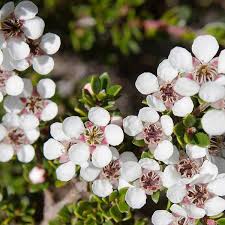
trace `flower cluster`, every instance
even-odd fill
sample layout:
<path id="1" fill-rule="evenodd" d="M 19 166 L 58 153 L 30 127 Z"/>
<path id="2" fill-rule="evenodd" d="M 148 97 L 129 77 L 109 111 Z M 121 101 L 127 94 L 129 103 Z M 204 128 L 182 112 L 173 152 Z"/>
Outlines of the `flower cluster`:
<path id="1" fill-rule="evenodd" d="M 45 75 L 51 72 L 54 66 L 54 59 L 50 56 L 57 52 L 61 43 L 59 36 L 52 33 L 47 33 L 43 35 L 45 25 L 44 20 L 37 16 L 38 10 L 37 6 L 32 1 L 22 1 L 15 6 L 13 2 L 6 3 L 0 10 L 0 100 L 6 94 L 14 96 L 21 94 L 24 86 L 23 81 L 16 73 L 14 70 L 23 71 L 32 65 L 35 71 L 40 74 Z"/>
<path id="2" fill-rule="evenodd" d="M 14 154 L 17 155 L 18 160 L 25 163 L 31 162 L 35 155 L 35 150 L 32 144 L 39 138 L 40 132 L 38 127 L 41 121 L 48 121 L 54 118 L 58 112 L 58 105 L 49 99 L 54 96 L 56 87 L 55 83 L 50 79 L 41 79 L 34 87 L 30 79 L 21 78 L 18 73 L 25 70 L 31 65 L 36 72 L 43 75 L 47 74 L 52 71 L 54 64 L 53 58 L 49 56 L 56 53 L 60 46 L 61 41 L 58 35 L 51 33 L 47 33 L 43 35 L 45 24 L 43 20 L 37 16 L 38 12 L 37 6 L 32 1 L 21 1 L 15 7 L 13 2 L 9 2 L 2 6 L 0 10 L 0 101 L 2 101 L 4 96 L 7 95 L 4 100 L 3 105 L 6 114 L 2 118 L 2 122 L 0 126 L 0 162 L 6 162 L 13 158 Z"/>
<path id="3" fill-rule="evenodd" d="M 200 219 L 218 215 L 225 210 L 224 190 L 225 180 L 224 154 L 225 138 L 225 113 L 224 50 L 220 53 L 219 57 L 213 58 L 216 54 L 219 47 L 215 38 L 209 35 L 204 35 L 196 38 L 193 43 L 192 48 L 193 55 L 184 48 L 176 47 L 171 50 L 169 56 L 158 65 L 157 76 L 151 73 L 142 73 L 137 79 L 135 83 L 137 90 L 148 97 L 143 101 L 146 106 L 140 109 L 137 115 L 127 115 L 117 126 L 108 111 L 101 106 L 89 107 L 87 117 L 84 122 L 77 116 L 69 116 L 61 123 L 57 122 L 52 124 L 50 128 L 51 138 L 44 144 L 43 151 L 46 158 L 60 164 L 56 170 L 57 178 L 62 181 L 69 181 L 77 174 L 84 180 L 91 183 L 93 193 L 102 198 L 111 195 L 114 190 L 126 189 L 124 200 L 131 208 L 140 209 L 147 203 L 148 195 L 155 202 L 159 201 L 160 193 L 164 192 L 168 200 L 172 205 L 166 210 L 156 210 L 152 217 L 152 224 L 157 225 L 188 224 L 193 225 Z M 126 144 L 131 138 L 133 143 L 142 153 L 140 161 L 136 156 L 136 152 L 127 151 Z M 10 108 L 10 102 L 14 102 L 14 97 L 8 97 L 4 105 L 6 109 Z M 90 95 L 95 95 L 89 84 Z M 8 112 L 14 112 L 15 105 L 11 103 L 14 107 Z M 37 88 L 38 92 L 42 96 L 41 91 Z"/>
<path id="4" fill-rule="evenodd" d="M 110 115 L 108 111 L 100 107 L 94 107 L 89 110 L 88 115 L 88 120 L 84 124 L 80 117 L 76 116 L 67 117 L 62 123 L 57 122 L 52 124 L 50 128 L 50 131 L 52 138 L 44 143 L 44 155 L 48 160 L 59 159 L 62 164 L 57 168 L 56 172 L 58 180 L 67 181 L 71 179 L 75 176 L 75 165 L 79 165 L 81 168 L 85 168 L 89 166 L 89 164 L 93 165 L 98 168 L 102 168 L 108 165 L 112 159 L 112 153 L 109 146 L 116 146 L 122 143 L 124 138 L 124 134 L 120 126 L 110 123 Z"/>
<path id="5" fill-rule="evenodd" d="M 91 189 L 95 195 L 104 198 L 110 195 L 116 190 L 125 190 L 124 201 L 126 205 L 134 209 L 139 209 L 145 206 L 149 197 L 156 203 L 160 200 L 160 194 L 164 192 L 168 202 L 168 209 L 156 210 L 152 217 L 152 225 L 193 225 L 202 219 L 210 220 L 225 210 L 224 190 L 225 180 L 225 69 L 225 49 L 216 57 L 219 47 L 216 39 L 209 35 L 201 35 L 195 39 L 192 45 L 192 53 L 181 47 L 176 47 L 171 50 L 168 57 L 159 64 L 157 70 L 157 76 L 149 72 L 145 72 L 138 76 L 135 85 L 140 93 L 147 96 L 143 102 L 145 106 L 141 108 L 137 114 L 122 117 L 115 115 L 115 98 L 122 88 L 118 85 L 109 85 L 107 74 L 101 75 L 101 79 L 94 77 L 84 88 L 79 102 L 83 107 L 74 110 L 81 113 L 83 117 L 75 115 L 67 117 L 61 122 L 54 122 L 50 127 L 51 137 L 43 145 L 43 153 L 46 159 L 51 160 L 57 165 L 56 176 L 58 180 L 66 182 L 72 180 L 77 174 L 85 181 L 91 183 Z M 10 160 L 16 155 L 19 161 L 26 163 L 30 162 L 35 156 L 35 150 L 33 144 L 40 136 L 39 124 L 51 120 L 56 117 L 58 110 L 57 104 L 50 99 L 55 95 L 56 84 L 50 78 L 40 79 L 35 86 L 30 79 L 20 78 L 15 70 L 22 71 L 32 65 L 34 70 L 40 74 L 45 75 L 52 71 L 54 64 L 54 60 L 50 55 L 55 54 L 60 46 L 60 39 L 56 34 L 50 33 L 43 34 L 45 23 L 38 15 L 38 7 L 30 1 L 22 1 L 15 6 L 13 2 L 6 3 L 0 10 L 0 101 L 6 95 L 2 105 L 6 112 L 0 125 L 0 162 L 6 162 Z M 44 183 L 48 171 L 41 165 L 35 165 L 28 176 L 33 185 Z"/>

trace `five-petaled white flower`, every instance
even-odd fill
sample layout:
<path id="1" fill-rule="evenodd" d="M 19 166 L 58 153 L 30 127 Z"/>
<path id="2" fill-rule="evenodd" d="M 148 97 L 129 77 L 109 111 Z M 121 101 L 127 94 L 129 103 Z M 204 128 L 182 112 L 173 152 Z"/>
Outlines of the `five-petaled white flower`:
<path id="1" fill-rule="evenodd" d="M 144 140 L 149 149 L 154 155 L 157 160 L 163 161 L 168 159 L 172 156 L 173 152 L 173 145 L 171 142 L 171 136 L 173 132 L 173 128 L 174 126 L 172 118 L 168 115 L 164 115 L 160 117 L 156 110 L 151 107 L 145 107 L 140 110 L 138 116 L 128 116 L 123 120 L 123 124 L 124 132 L 130 136 L 133 136 L 137 140 Z"/>
<path id="2" fill-rule="evenodd" d="M 188 217 L 187 213 L 184 208 L 183 209 L 180 205 L 174 204 L 170 207 L 170 209 L 171 213 L 165 210 L 157 210 L 153 213 L 151 221 L 152 221 L 153 225 L 194 225 L 196 221 L 195 219 Z"/>
<path id="3" fill-rule="evenodd" d="M 143 207 L 146 203 L 146 199 L 147 199 L 146 195 L 151 195 L 156 192 L 162 189 L 162 181 L 161 177 L 162 173 L 160 170 L 160 166 L 158 162 L 152 159 L 148 158 L 144 158 L 139 160 L 139 162 L 132 161 L 128 161 L 122 164 L 121 171 L 121 175 L 119 189 L 124 187 L 128 187 L 128 189 L 125 196 L 125 200 L 130 207 L 133 208 L 138 209 Z"/>
<path id="4" fill-rule="evenodd" d="M 33 2 L 29 1 L 21 1 L 15 8 L 13 2 L 9 2 L 4 5 L 3 6 L 0 11 L 0 20 L 1 24 L 0 33 L 0 47 L 4 49 L 5 47 L 13 60 L 12 61 L 22 60 L 29 56 L 30 52 L 30 48 L 27 42 L 26 44 L 26 39 L 34 40 L 39 38 L 42 34 L 45 26 L 44 21 L 40 17 L 36 16 L 38 12 L 38 8 Z M 5 60 L 3 55 L 3 65 Z M 3 53 L 4 56 L 4 50 Z"/>
<path id="5" fill-rule="evenodd" d="M 87 167 L 90 157 L 93 165 L 99 168 L 103 168 L 111 162 L 112 158 L 112 153 L 109 146 L 116 146 L 122 143 L 124 136 L 122 129 L 117 125 L 113 124 L 109 124 L 110 120 L 110 115 L 108 111 L 103 108 L 99 107 L 94 107 L 89 110 L 88 115 L 89 121 L 83 123 L 79 116 L 72 116 L 67 118 L 61 123 L 55 123 L 51 125 L 51 130 L 50 130 L 52 138 L 45 142 L 44 147 L 44 154 L 47 159 L 51 160 L 61 158 L 61 162 L 67 162 L 59 166 L 56 172 L 58 175 L 58 179 L 63 180 L 71 180 L 75 173 L 75 165 L 79 165 L 82 167 Z M 67 172 L 63 170 L 68 168 Z"/>
<path id="6" fill-rule="evenodd" d="M 28 115 L 30 114 L 36 116 L 39 120 L 48 121 L 52 119 L 57 115 L 58 111 L 58 109 L 57 104 L 50 100 L 48 99 L 55 95 L 55 90 L 56 86 L 54 82 L 50 79 L 42 79 L 38 82 L 36 87 L 32 86 L 31 80 L 27 79 L 23 79 L 24 83 L 24 89 L 22 93 L 18 96 L 7 96 L 4 101 L 4 108 L 6 112 L 10 112 L 15 113 L 21 115 Z"/>
<path id="7" fill-rule="evenodd" d="M 80 176 L 85 180 L 89 182 L 93 182 L 92 187 L 92 189 L 93 193 L 100 197 L 105 197 L 111 194 L 113 190 L 113 189 L 117 189 L 124 185 L 124 182 L 120 179 L 121 175 L 121 169 L 123 164 L 129 161 L 132 162 L 137 162 L 137 159 L 133 152 L 123 152 L 120 156 L 119 153 L 115 147 L 109 147 L 112 152 L 112 160 L 109 164 L 102 168 L 98 168 L 96 167 L 90 162 L 88 167 L 84 168 L 81 168 L 80 172 Z M 125 182 L 126 184 L 127 186 L 127 182 Z"/>
<path id="8" fill-rule="evenodd" d="M 32 145 L 39 137 L 39 131 L 37 128 L 39 122 L 37 118 L 31 115 L 24 115 L 19 117 L 18 115 L 10 113 L 3 115 L 2 122 L 0 125 L 0 162 L 6 162 L 12 159 L 13 155 L 16 154 L 19 161 L 26 163 L 30 162 L 35 156 L 35 151 Z"/>

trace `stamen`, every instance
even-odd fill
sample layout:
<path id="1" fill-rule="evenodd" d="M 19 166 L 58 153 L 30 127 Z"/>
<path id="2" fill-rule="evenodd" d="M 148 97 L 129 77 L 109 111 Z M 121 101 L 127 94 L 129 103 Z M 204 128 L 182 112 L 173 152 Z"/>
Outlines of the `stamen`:
<path id="1" fill-rule="evenodd" d="M 154 123 L 156 124 L 146 124 L 143 131 L 144 140 L 146 144 L 156 144 L 160 142 L 162 140 L 163 134 L 162 128 L 160 124 L 158 123 Z"/>
<path id="2" fill-rule="evenodd" d="M 143 174 L 140 179 L 140 183 L 143 189 L 145 189 L 145 190 L 147 194 L 151 194 L 159 190 L 161 187 L 162 186 L 161 179 L 158 173 L 154 171 L 150 171 L 148 172 Z"/>
<path id="3" fill-rule="evenodd" d="M 193 79 L 199 83 L 200 84 L 210 81 L 214 81 L 216 79 L 217 73 L 217 68 L 212 65 L 208 64 L 203 64 L 205 65 L 200 64 L 195 70 L 193 74 Z"/>
<path id="4" fill-rule="evenodd" d="M 184 178 L 191 178 L 195 175 L 198 174 L 199 170 L 199 164 L 195 161 L 188 158 L 186 159 L 184 159 L 180 160 L 178 164 L 177 165 L 177 170 L 181 175 Z"/>

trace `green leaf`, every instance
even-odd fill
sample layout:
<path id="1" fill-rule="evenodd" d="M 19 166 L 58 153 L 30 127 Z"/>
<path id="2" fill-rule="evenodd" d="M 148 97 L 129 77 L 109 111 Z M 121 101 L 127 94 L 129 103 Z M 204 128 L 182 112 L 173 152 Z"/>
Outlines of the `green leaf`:
<path id="1" fill-rule="evenodd" d="M 135 146 L 139 147 L 143 147 L 147 145 L 145 143 L 144 140 L 137 140 L 133 139 L 132 142 Z"/>
<path id="2" fill-rule="evenodd" d="M 184 140 L 186 144 L 194 144 L 192 137 L 193 136 L 190 136 L 186 131 L 184 135 Z"/>
<path id="3" fill-rule="evenodd" d="M 101 91 L 101 83 L 100 79 L 96 76 L 92 76 L 91 81 L 91 86 L 94 93 L 97 94 Z"/>
<path id="4" fill-rule="evenodd" d="M 193 140 L 194 138 L 195 143 L 199 146 L 201 147 L 205 147 L 209 146 L 210 142 L 210 139 L 208 135 L 202 132 L 198 132 L 200 133 L 195 134 Z"/>
<path id="5" fill-rule="evenodd" d="M 144 158 L 153 158 L 153 156 L 151 152 L 149 151 L 145 152 L 147 151 L 143 151 L 141 155 L 141 159 Z"/>
<path id="6" fill-rule="evenodd" d="M 107 89 L 106 93 L 111 96 L 115 96 L 114 97 L 118 95 L 122 89 L 122 86 L 118 85 L 113 85 Z"/>
<path id="7" fill-rule="evenodd" d="M 118 208 L 122 214 L 123 213 L 128 212 L 130 208 L 129 207 L 127 203 L 123 200 L 124 201 L 119 201 L 118 205 L 117 203 Z"/>
<path id="8" fill-rule="evenodd" d="M 179 123 L 175 125 L 174 130 L 175 135 L 181 137 L 183 137 L 185 133 L 185 128 L 182 122 L 179 122 Z"/>
<path id="9" fill-rule="evenodd" d="M 118 205 L 114 205 L 114 206 L 110 208 L 110 213 L 115 222 L 117 222 L 117 223 L 121 221 L 122 217 L 122 214 L 117 206 Z"/>
<path id="10" fill-rule="evenodd" d="M 118 196 L 119 195 L 118 191 L 114 191 L 110 194 L 109 199 L 110 203 L 111 202 L 115 200 Z"/>
<path id="11" fill-rule="evenodd" d="M 151 198 L 153 201 L 154 202 L 157 204 L 159 200 L 160 196 L 160 191 L 158 191 L 154 193 L 151 195 Z"/>
<path id="12" fill-rule="evenodd" d="M 188 127 L 193 127 L 195 125 L 196 121 L 196 119 L 194 115 L 191 114 L 187 115 L 187 116 L 183 118 L 183 122 L 184 126 L 190 128 Z"/>
<path id="13" fill-rule="evenodd" d="M 107 89 L 110 84 L 110 78 L 108 74 L 109 73 L 102 73 L 104 74 L 100 75 L 100 78 L 99 76 L 101 83 L 101 89 L 104 90 L 102 89 Z"/>
<path id="14" fill-rule="evenodd" d="M 218 225 L 225 225 L 225 218 L 220 218 L 222 219 L 219 219 L 216 221 Z"/>

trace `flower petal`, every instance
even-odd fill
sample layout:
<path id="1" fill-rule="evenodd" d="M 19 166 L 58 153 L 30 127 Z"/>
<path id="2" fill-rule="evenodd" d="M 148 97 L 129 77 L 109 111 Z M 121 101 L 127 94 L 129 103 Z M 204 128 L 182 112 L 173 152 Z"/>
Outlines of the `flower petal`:
<path id="1" fill-rule="evenodd" d="M 15 2 L 12 1 L 8 2 L 2 6 L 2 8 L 0 10 L 0 21 L 2 21 L 12 13 L 13 13 L 14 9 L 14 3 Z"/>
<path id="2" fill-rule="evenodd" d="M 188 215 L 188 217 L 196 219 L 199 219 L 204 217 L 206 212 L 205 211 L 204 209 L 197 207 L 194 205 L 185 205 L 185 209 Z"/>
<path id="3" fill-rule="evenodd" d="M 178 203 L 182 202 L 187 193 L 186 186 L 185 184 L 176 184 L 168 188 L 167 193 L 167 197 L 170 201 L 174 203 Z"/>
<path id="4" fill-rule="evenodd" d="M 170 208 L 170 210 L 173 214 L 183 217 L 185 217 L 186 219 L 187 215 L 187 214 L 184 208 L 177 204 L 173 204 Z"/>
<path id="5" fill-rule="evenodd" d="M 158 162 L 156 160 L 148 158 L 143 158 L 139 160 L 139 163 L 142 168 L 149 170 L 157 171 L 160 170 L 160 166 Z"/>
<path id="6" fill-rule="evenodd" d="M 32 19 L 26 20 L 24 21 L 22 29 L 25 34 L 27 38 L 34 40 L 40 38 L 43 33 L 45 25 L 44 20 L 41 18 L 37 16 Z"/>
<path id="7" fill-rule="evenodd" d="M 138 118 L 142 121 L 145 122 L 154 123 L 158 121 L 159 119 L 159 115 L 158 113 L 154 108 L 150 107 L 144 107 L 140 109 L 138 114 Z"/>
<path id="8" fill-rule="evenodd" d="M 97 145 L 93 153 L 92 154 L 92 161 L 93 165 L 99 168 L 102 168 L 109 164 L 112 159 L 112 153 L 109 147 L 105 145 Z"/>
<path id="9" fill-rule="evenodd" d="M 220 53 L 218 60 L 218 73 L 222 73 L 225 74 L 225 50 L 222 50 Z"/>
<path id="10" fill-rule="evenodd" d="M 101 169 L 96 167 L 91 163 L 90 163 L 88 167 L 85 168 L 81 168 L 80 172 L 80 176 L 86 181 L 89 182 L 93 181 L 97 178 L 101 171 Z"/>
<path id="11" fill-rule="evenodd" d="M 39 122 L 39 121 L 37 117 L 32 114 L 23 114 L 25 115 L 21 115 L 20 118 L 20 128 L 21 128 L 25 130 L 31 130 L 36 128 L 37 126 L 38 128 Z"/>
<path id="12" fill-rule="evenodd" d="M 202 62 L 204 63 L 208 63 L 216 54 L 219 48 L 218 42 L 217 41 L 213 36 L 209 35 L 202 35 L 195 38 L 195 39 L 192 46 L 192 51 L 193 53 L 196 57 L 198 59 Z"/>
<path id="13" fill-rule="evenodd" d="M 154 225 L 168 225 L 172 224 L 173 220 L 174 222 L 175 217 L 169 212 L 165 210 L 156 210 L 153 214 L 151 220 L 153 224 Z"/>
<path id="14" fill-rule="evenodd" d="M 30 49 L 28 44 L 22 40 L 18 38 L 10 38 L 7 42 L 7 47 L 11 56 L 14 60 L 21 60 L 27 58 L 30 53 Z"/>
<path id="15" fill-rule="evenodd" d="M 145 192 L 143 189 L 134 187 L 130 187 L 127 191 L 125 196 L 125 200 L 128 205 L 132 208 L 135 209 L 139 209 L 143 207 L 146 203 L 146 199 L 147 199 Z"/>
<path id="16" fill-rule="evenodd" d="M 45 51 L 45 53 L 50 55 L 53 54 L 54 54 L 59 50 L 61 43 L 60 37 L 58 35 L 51 33 L 47 33 L 42 36 L 40 44 L 40 48 Z"/>
<path id="17" fill-rule="evenodd" d="M 179 77 L 175 84 L 174 88 L 175 92 L 177 92 L 179 95 L 184 96 L 192 96 L 198 93 L 198 92 L 200 88 L 199 84 L 196 82 L 192 80 L 185 77 L 181 77 L 180 79 Z"/>
<path id="18" fill-rule="evenodd" d="M 171 142 L 167 140 L 163 140 L 165 141 L 160 142 L 154 151 L 154 155 L 155 159 L 162 161 L 168 159 L 172 156 L 173 152 L 173 146 Z"/>
<path id="19" fill-rule="evenodd" d="M 17 18 L 21 20 L 27 20 L 33 18 L 38 12 L 38 8 L 33 2 L 29 1 L 23 1 L 19 3 L 18 3 L 16 7 L 15 8 L 14 13 Z"/>
<path id="20" fill-rule="evenodd" d="M 166 167 L 162 175 L 162 178 L 163 186 L 168 188 L 169 187 L 170 187 L 176 184 L 181 179 L 181 175 L 177 172 L 176 168 L 172 165 L 170 165 Z"/>
<path id="21" fill-rule="evenodd" d="M 166 110 L 166 108 L 163 102 L 164 101 L 162 101 L 159 99 L 152 95 L 148 95 L 146 98 L 147 104 L 151 107 L 152 107 L 157 111 L 162 112 Z"/>
<path id="22" fill-rule="evenodd" d="M 178 71 L 174 68 L 173 68 L 168 59 L 166 59 L 162 61 L 159 65 L 157 69 L 157 73 L 158 77 L 159 78 L 163 81 L 166 82 L 170 82 L 177 77 L 178 73 Z"/>
<path id="23" fill-rule="evenodd" d="M 180 117 L 184 117 L 193 111 L 194 105 L 190 97 L 183 97 L 183 98 L 179 100 L 176 102 L 175 103 L 172 109 L 174 115 Z"/>
<path id="24" fill-rule="evenodd" d="M 142 94 L 147 95 L 157 91 L 159 88 L 159 86 L 157 78 L 154 74 L 147 72 L 145 72 L 138 76 L 137 81 L 136 79 L 135 85 L 138 91 Z"/>
<path id="25" fill-rule="evenodd" d="M 44 79 L 42 79 L 38 82 L 37 86 L 37 90 L 41 97 L 44 98 L 49 98 L 53 97 L 55 93 L 56 85 L 54 81 L 48 78 Z"/>
<path id="26" fill-rule="evenodd" d="M 0 162 L 7 162 L 12 159 L 13 155 L 14 155 L 14 151 L 12 145 L 1 143 L 0 144 Z"/>
<path id="27" fill-rule="evenodd" d="M 216 178 L 216 179 L 210 182 L 207 186 L 208 191 L 216 195 L 221 196 L 225 196 L 225 173 L 221 174 L 219 174 Z"/>
<path id="28" fill-rule="evenodd" d="M 171 164 L 177 164 L 179 161 L 180 154 L 176 146 L 174 144 L 173 149 L 173 153 L 169 159 L 163 160 L 164 163 L 168 165 Z"/>
<path id="29" fill-rule="evenodd" d="M 116 146 L 122 143 L 124 138 L 124 134 L 122 129 L 118 125 L 112 124 L 110 124 L 106 126 L 104 132 L 107 143 L 113 146 Z"/>
<path id="30" fill-rule="evenodd" d="M 142 132 L 143 128 L 143 125 L 140 119 L 136 116 L 132 116 L 134 115 L 130 116 L 127 116 L 127 117 L 123 119 L 123 128 L 125 133 L 130 136 L 135 136 L 141 132 Z"/>
<path id="31" fill-rule="evenodd" d="M 35 151 L 32 145 L 25 145 L 21 146 L 18 150 L 17 155 L 17 157 L 19 161 L 24 163 L 28 163 L 32 161 L 35 155 Z"/>
<path id="32" fill-rule="evenodd" d="M 93 107 L 89 110 L 88 115 L 88 119 L 93 123 L 98 126 L 105 126 L 109 123 L 110 119 L 110 115 L 108 111 L 101 107 Z"/>
<path id="33" fill-rule="evenodd" d="M 94 194 L 100 197 L 106 197 L 110 195 L 113 191 L 112 185 L 109 181 L 105 179 L 106 180 L 102 180 L 98 179 L 100 180 L 95 180 L 92 185 L 92 190 Z"/>
<path id="34" fill-rule="evenodd" d="M 69 158 L 73 163 L 81 166 L 83 164 L 88 161 L 90 155 L 89 146 L 85 143 L 78 143 L 73 145 L 69 148 L 68 153 Z"/>
<path id="35" fill-rule="evenodd" d="M 172 66 L 180 72 L 187 72 L 193 69 L 192 61 L 192 57 L 191 53 L 184 48 L 180 47 L 174 47 L 170 52 L 168 59 Z"/>
<path id="36" fill-rule="evenodd" d="M 15 128 L 20 126 L 20 119 L 18 115 L 13 113 L 6 113 L 2 118 L 2 122 L 5 127 L 12 128 L 12 127 Z"/>
<path id="37" fill-rule="evenodd" d="M 65 181 L 65 182 L 71 180 L 76 175 L 75 166 L 73 162 L 69 161 L 70 162 L 67 162 L 59 166 L 56 170 L 56 175 L 58 180 Z"/>
<path id="38" fill-rule="evenodd" d="M 131 161 L 137 162 L 138 160 L 134 153 L 132 152 L 124 151 L 126 152 L 121 153 L 120 157 L 120 161 L 124 163 L 124 162 Z"/>
<path id="39" fill-rule="evenodd" d="M 0 141 L 2 141 L 5 137 L 7 134 L 7 130 L 1 123 L 0 126 Z"/>
<path id="40" fill-rule="evenodd" d="M 201 120 L 202 127 L 204 131 L 208 134 L 212 136 L 213 135 L 221 135 L 225 133 L 225 126 L 222 124 L 225 124 L 225 112 L 221 110 L 218 110 L 214 109 L 206 112 L 203 116 Z"/>
<path id="41" fill-rule="evenodd" d="M 18 97 L 10 96 L 6 96 L 8 97 L 5 97 L 3 105 L 6 112 L 9 112 L 16 113 L 16 114 L 21 112 L 24 106 Z"/>
<path id="42" fill-rule="evenodd" d="M 16 96 L 22 93 L 24 87 L 24 83 L 22 79 L 18 76 L 16 75 L 14 75 L 10 77 L 6 82 L 5 90 L 8 95 Z"/>
<path id="43" fill-rule="evenodd" d="M 221 213 L 225 210 L 225 200 L 223 198 L 215 196 L 216 197 L 211 198 L 205 202 L 205 206 L 204 206 L 206 213 L 207 216 L 215 216 Z"/>
<path id="44" fill-rule="evenodd" d="M 40 74 L 45 75 L 49 73 L 53 70 L 54 66 L 54 61 L 52 57 L 46 55 L 42 55 L 40 56 L 35 56 L 33 59 L 33 68 L 36 72 Z"/>
<path id="45" fill-rule="evenodd" d="M 79 137 L 81 133 L 83 133 L 85 129 L 84 126 L 84 125 L 81 119 L 79 118 L 81 117 L 75 116 L 70 116 L 72 117 L 68 117 L 63 121 L 62 126 L 62 128 L 65 134 L 69 137 L 73 138 L 73 137 L 77 138 Z"/>
<path id="46" fill-rule="evenodd" d="M 208 148 L 199 147 L 201 146 L 188 144 L 186 146 L 186 152 L 188 156 L 192 159 L 197 159 L 202 158 L 206 156 L 208 150 L 206 149 Z"/>
<path id="47" fill-rule="evenodd" d="M 202 85 L 199 92 L 199 97 L 206 102 L 208 102 L 212 103 L 224 98 L 225 96 L 225 87 L 215 82 L 209 82 L 202 84 Z"/>
<path id="48" fill-rule="evenodd" d="M 59 142 L 52 138 L 49 139 L 49 140 L 44 143 L 43 149 L 43 153 L 46 159 L 47 158 L 49 160 L 57 159 L 58 158 L 64 153 L 65 149 L 63 145 Z"/>
<path id="49" fill-rule="evenodd" d="M 173 131 L 174 125 L 173 121 L 171 117 L 167 115 L 162 115 L 164 116 L 161 116 L 160 120 L 162 127 L 164 133 L 168 136 L 172 135 Z"/>
<path id="50" fill-rule="evenodd" d="M 33 91 L 33 87 L 32 83 L 30 79 L 25 79 L 24 77 L 23 81 L 24 85 L 23 94 L 22 92 L 21 97 L 25 97 L 25 98 L 33 96 L 32 95 Z"/>
<path id="51" fill-rule="evenodd" d="M 64 132 L 63 133 L 62 123 L 56 122 L 52 124 L 51 123 L 50 129 L 50 133 L 53 138 L 58 141 L 65 141 L 71 139 L 67 136 L 66 136 Z"/>
<path id="52" fill-rule="evenodd" d="M 140 164 L 136 162 L 132 161 L 126 161 L 128 162 L 124 162 L 121 167 L 121 178 L 122 178 L 127 181 L 130 182 L 131 182 L 137 179 L 141 176 L 142 172 L 142 170 Z"/>
<path id="53" fill-rule="evenodd" d="M 25 133 L 28 140 L 29 140 L 30 144 L 32 144 L 39 138 L 40 134 L 40 133 L 39 129 L 35 128 L 37 129 L 28 130 L 24 130 Z"/>
<path id="54" fill-rule="evenodd" d="M 40 118 L 43 121 L 47 121 L 51 120 L 56 117 L 56 116 L 58 113 L 58 107 L 56 103 L 51 101 L 49 101 L 47 105 L 44 108 L 41 113 Z"/>

